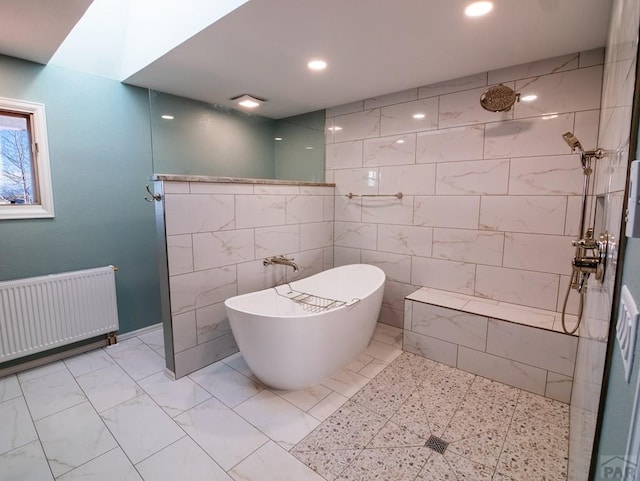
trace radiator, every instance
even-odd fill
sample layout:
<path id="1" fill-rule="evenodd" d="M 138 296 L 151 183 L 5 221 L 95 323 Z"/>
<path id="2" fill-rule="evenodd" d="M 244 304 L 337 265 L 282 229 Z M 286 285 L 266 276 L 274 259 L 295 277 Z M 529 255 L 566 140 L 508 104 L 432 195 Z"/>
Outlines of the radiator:
<path id="1" fill-rule="evenodd" d="M 99 268 L 0 282 L 0 363 L 112 332 L 117 331 L 119 326 L 116 300 L 114 266 L 108 266 Z"/>

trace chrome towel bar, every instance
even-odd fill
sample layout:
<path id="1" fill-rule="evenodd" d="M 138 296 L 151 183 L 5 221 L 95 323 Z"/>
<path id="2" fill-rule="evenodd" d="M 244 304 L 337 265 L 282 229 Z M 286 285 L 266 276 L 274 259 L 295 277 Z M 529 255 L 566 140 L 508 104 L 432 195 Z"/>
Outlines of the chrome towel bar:
<path id="1" fill-rule="evenodd" d="M 349 192 L 351 193 L 345 194 L 345 197 L 351 199 L 355 197 L 395 197 L 398 199 L 402 199 L 403 197 L 403 193 L 399 192 L 395 194 L 356 194 Z"/>

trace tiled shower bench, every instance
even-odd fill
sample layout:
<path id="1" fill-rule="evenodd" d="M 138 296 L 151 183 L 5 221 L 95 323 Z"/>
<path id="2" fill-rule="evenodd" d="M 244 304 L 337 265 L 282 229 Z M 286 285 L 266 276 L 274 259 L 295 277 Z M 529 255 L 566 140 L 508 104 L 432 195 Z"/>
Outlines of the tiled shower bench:
<path id="1" fill-rule="evenodd" d="M 525 390 L 567 403 L 570 399 L 578 340 L 577 336 L 565 334 L 562 330 L 560 313 L 429 288 L 421 288 L 405 298 L 403 349 L 430 359 Z M 567 316 L 568 326 L 573 326 L 577 316 Z"/>

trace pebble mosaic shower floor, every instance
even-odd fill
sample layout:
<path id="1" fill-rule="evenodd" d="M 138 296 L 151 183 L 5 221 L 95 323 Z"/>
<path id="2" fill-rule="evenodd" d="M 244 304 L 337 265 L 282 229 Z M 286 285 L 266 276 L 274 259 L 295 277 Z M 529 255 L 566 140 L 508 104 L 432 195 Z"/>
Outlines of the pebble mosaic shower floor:
<path id="1" fill-rule="evenodd" d="M 165 377 L 161 329 L 123 341 L 119 344 L 0 379 L 0 481 L 174 481 L 180 479 L 223 481 L 463 481 L 566 481 L 569 406 L 400 351 L 401 330 L 380 324 L 367 351 L 322 385 L 295 392 L 271 390 L 257 382 L 239 353 L 174 382 Z M 432 435 L 449 443 L 442 455 L 425 445 Z"/>

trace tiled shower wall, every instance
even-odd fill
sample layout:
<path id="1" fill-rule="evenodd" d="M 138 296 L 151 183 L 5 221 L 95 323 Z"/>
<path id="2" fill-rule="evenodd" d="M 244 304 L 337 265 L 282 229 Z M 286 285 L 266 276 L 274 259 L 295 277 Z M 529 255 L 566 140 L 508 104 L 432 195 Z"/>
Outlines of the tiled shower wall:
<path id="1" fill-rule="evenodd" d="M 236 295 L 259 290 L 312 275 L 333 266 L 333 230 L 334 188 L 330 186 L 252 183 L 178 182 L 164 181 L 164 204 L 175 371 L 176 378 L 185 375 L 237 351 L 224 308 L 224 300 Z M 263 258 L 281 254 L 294 258 L 299 268 L 297 274 L 289 267 L 278 265 L 263 266 Z"/>
<path id="2" fill-rule="evenodd" d="M 638 30 L 640 22 L 640 0 L 615 0 L 612 4 L 604 74 L 602 105 L 598 146 L 606 151 L 605 157 L 596 161 L 594 195 L 601 197 L 597 203 L 594 197 L 593 202 L 601 212 L 600 221 L 596 223 L 596 238 L 603 229 L 609 232 L 614 242 L 608 256 L 605 279 L 603 285 L 591 278 L 588 285 L 583 320 L 580 328 L 574 385 L 571 401 L 570 424 L 569 481 L 584 481 L 588 479 L 600 399 L 615 289 L 619 239 L 622 223 L 629 158 L 631 124 L 636 76 L 636 68 L 638 49 Z"/>
<path id="3" fill-rule="evenodd" d="M 572 153 L 561 137 L 564 132 L 573 131 L 587 149 L 595 146 L 597 140 L 604 51 L 599 49 L 493 71 L 360 101 L 327 110 L 326 181 L 336 183 L 334 264 L 362 262 L 378 265 L 388 274 L 381 321 L 402 328 L 403 298 L 418 287 L 425 286 L 555 311 L 560 309 L 569 279 L 572 251 L 571 240 L 577 235 L 583 175 L 578 156 Z M 484 111 L 478 102 L 486 86 L 504 82 L 523 96 L 536 95 L 535 101 L 522 101 L 506 114 Z M 346 193 L 387 195 L 402 192 L 403 198 L 386 197 L 346 198 Z M 571 299 L 568 311 L 576 313 L 576 299 Z"/>

